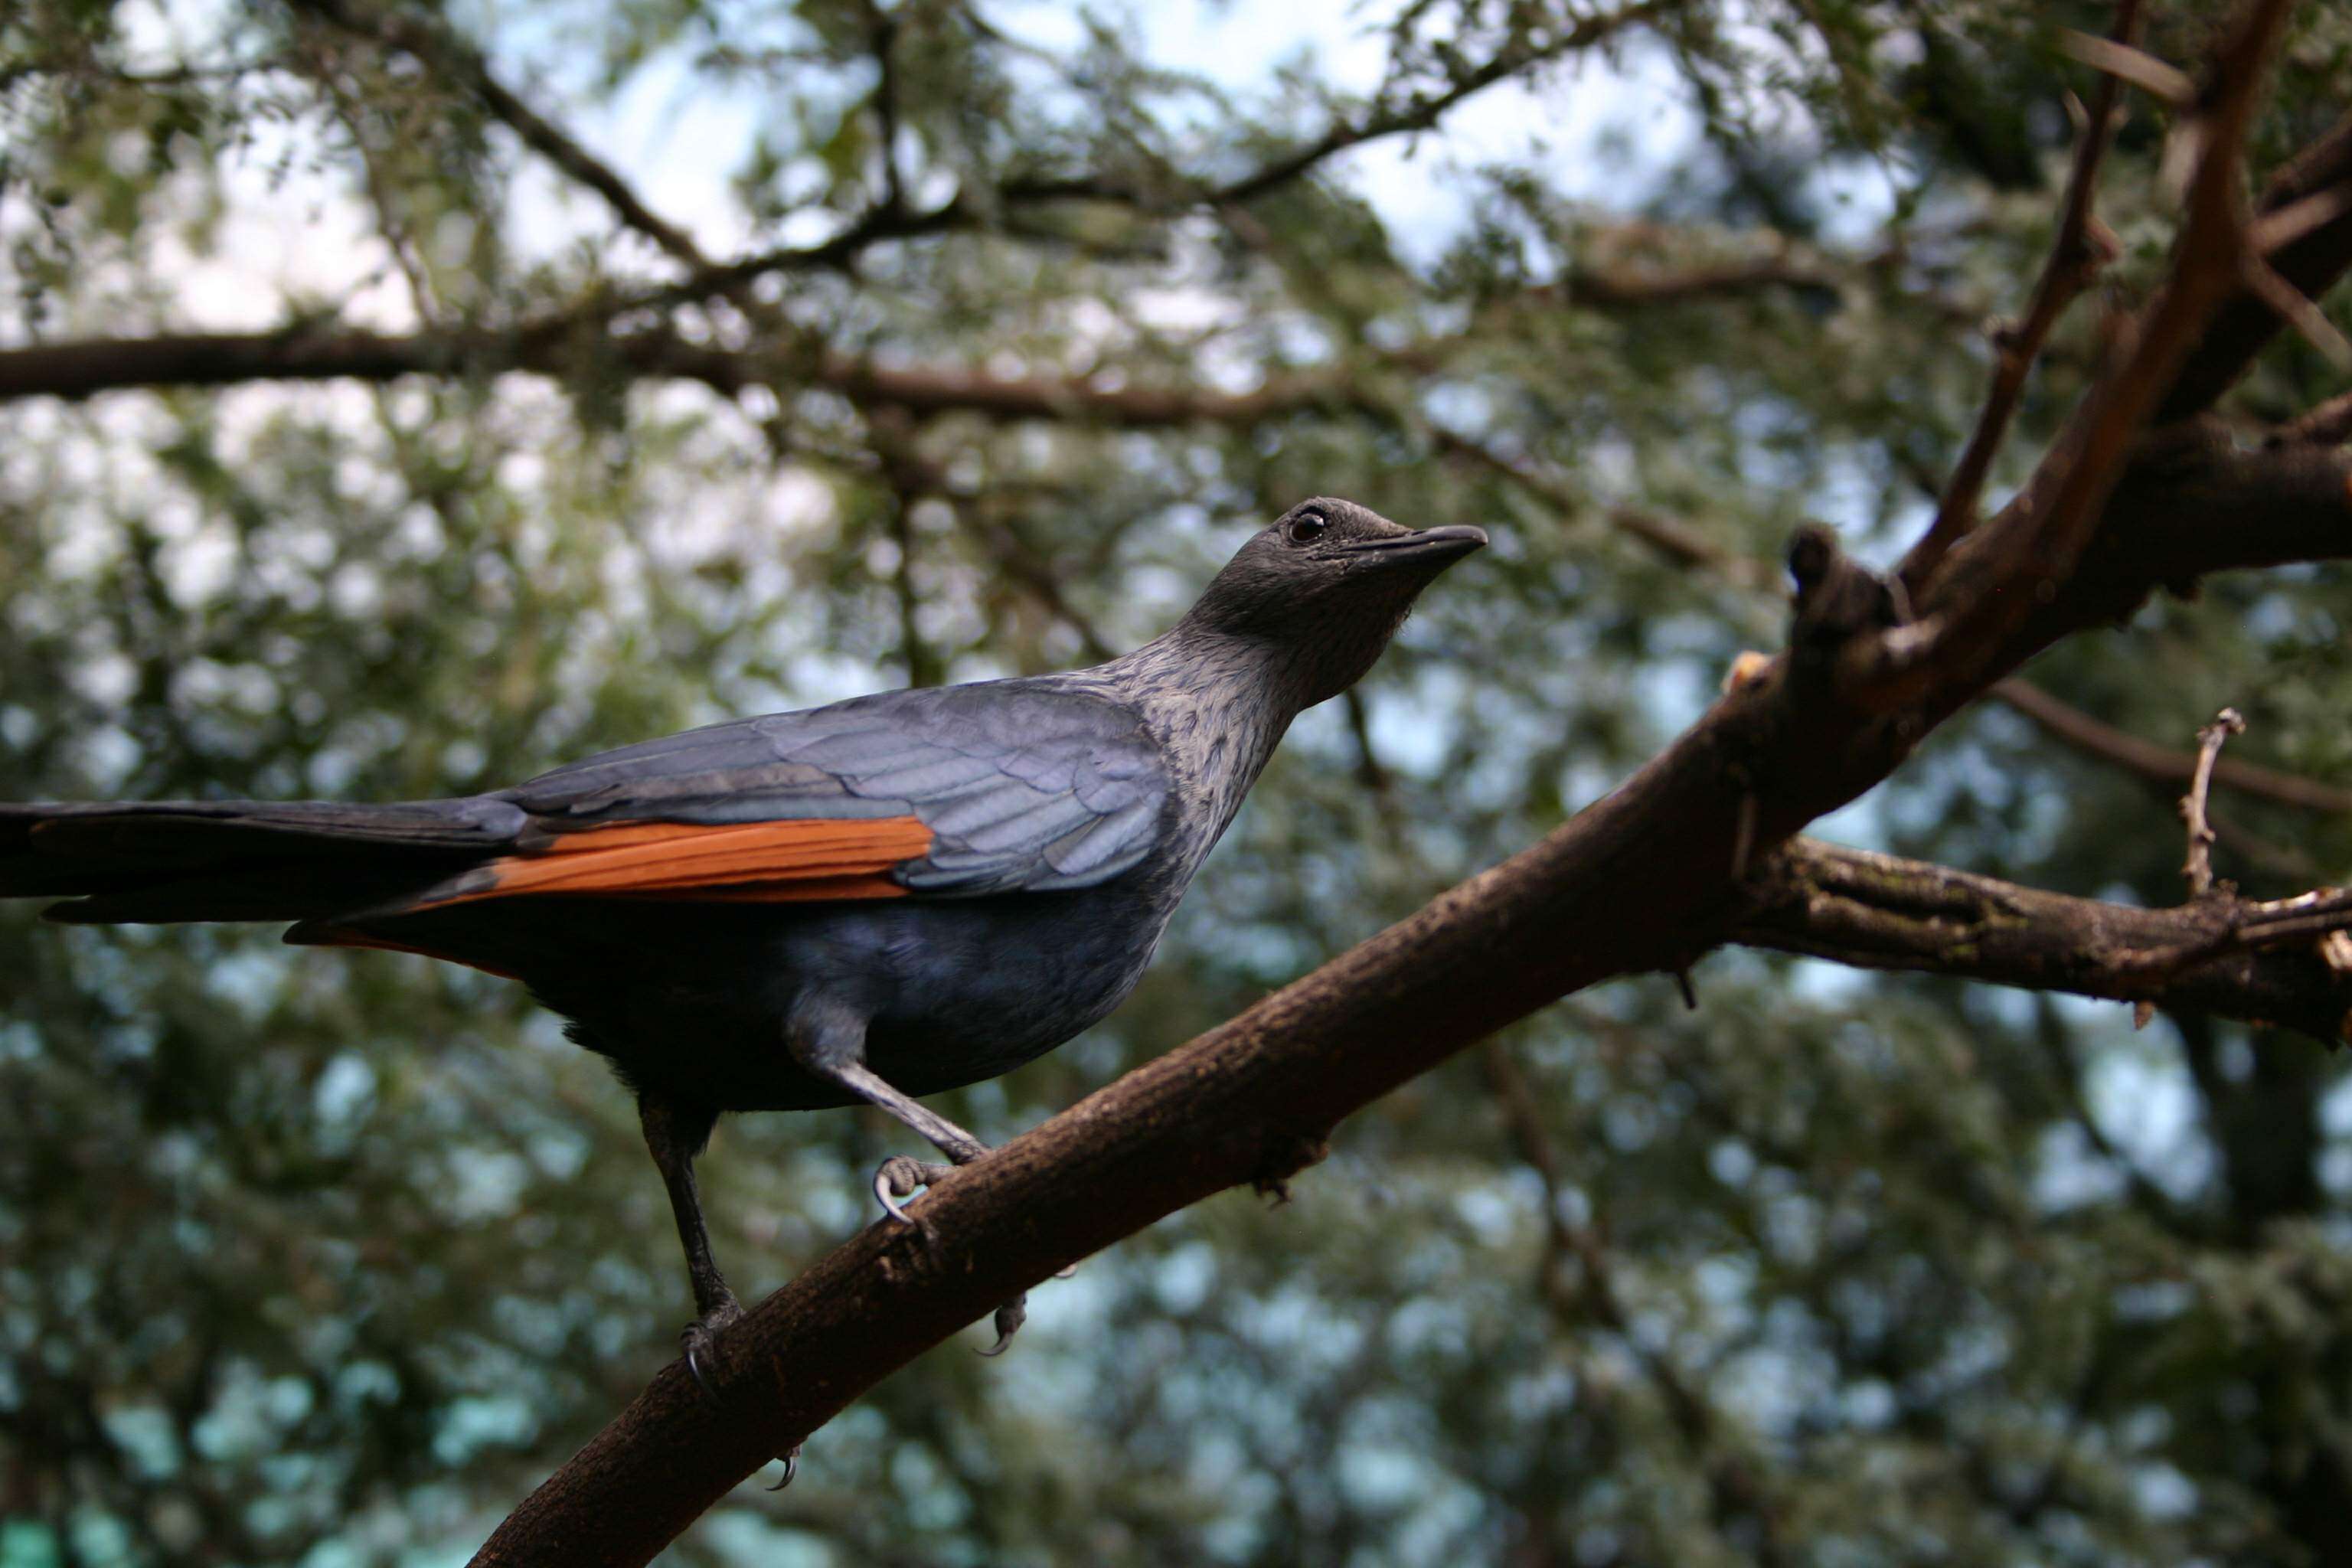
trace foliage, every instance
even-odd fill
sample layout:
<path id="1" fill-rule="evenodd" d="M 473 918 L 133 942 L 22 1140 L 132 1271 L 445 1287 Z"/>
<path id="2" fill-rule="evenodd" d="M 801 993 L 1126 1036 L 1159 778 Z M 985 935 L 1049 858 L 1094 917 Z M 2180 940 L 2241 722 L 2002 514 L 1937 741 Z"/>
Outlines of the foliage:
<path id="1" fill-rule="evenodd" d="M 0 215 L 11 343 L 222 330 L 308 343 L 356 329 L 434 344 L 449 374 L 169 388 L 0 405 L 0 797 L 425 795 L 488 787 L 602 744 L 889 684 L 1062 667 L 1157 631 L 1255 521 L 1307 493 L 1346 493 L 1416 524 L 1486 523 L 1497 547 L 1440 586 L 1358 700 L 1302 720 L 1134 1000 L 1104 1028 L 949 1108 L 986 1137 L 1024 1127 L 1403 912 L 1596 797 L 1701 707 L 1735 653 L 1777 635 L 1763 581 L 1795 523 L 1822 516 L 1880 560 L 1918 531 L 1982 395 L 1987 316 L 2021 308 L 2050 236 L 2070 135 L 2059 26 L 2101 26 L 2102 9 L 1985 0 L 1589 5 L 1428 0 L 1351 18 L 1328 57 L 1171 64 L 1181 35 L 1129 16 L 939 0 L 670 0 L 391 11 L 317 0 L 34 1 L 0 19 Z M 2352 1300 L 2352 1126 L 2335 1063 L 2304 1040 L 2079 1004 L 1730 953 L 1699 969 L 1696 1012 L 1662 979 L 1586 996 L 1383 1101 L 1281 1208 L 1230 1194 L 1046 1286 L 1006 1361 L 942 1347 L 819 1436 L 792 1491 L 731 1501 L 668 1559 L 696 1563 L 2323 1563 L 2352 1554 L 2346 1316 Z M 405 1563 L 466 1548 L 662 1363 L 688 1309 L 667 1211 L 623 1094 L 507 985 L 404 957 L 294 951 L 246 929 L 60 931 L 0 907 L 0 1563 Z M 2049 656 L 2034 678 L 2125 730 L 2179 745 L 2223 701 L 2251 719 L 2244 753 L 2339 781 L 2347 764 L 2340 571 L 2233 579 Z M 1838 828 L 1889 847 L 2081 893 L 2173 900 L 2180 841 L 2165 795 L 1990 708 L 1948 731 Z M 878 1118 L 837 1113 L 730 1121 L 703 1168 L 721 1260 L 757 1290 L 865 1218 L 863 1177 L 904 1136 Z M 2159 107 L 2137 100 L 2100 193 L 2122 290 L 2151 275 L 2168 235 Z M 2306 6 L 2257 146 L 2283 157 L 2343 102 L 2352 19 Z M 2231 799 L 2248 886 L 2284 893 L 2339 872 L 2352 826 Z M 2100 321 L 2080 309 L 2036 378 L 1997 480 L 2015 481 L 2087 373 Z M 2316 352 L 2282 344 L 2228 406 L 2250 428 L 2336 390 Z M 2148 48 L 2193 66 L 2218 13 L 2159 6 Z M 1727 565 L 1659 552 L 1639 519 L 1672 519 Z M 664 115 L 682 125 L 657 157 L 600 156 Z M 689 241 L 616 212 L 598 170 Z"/>

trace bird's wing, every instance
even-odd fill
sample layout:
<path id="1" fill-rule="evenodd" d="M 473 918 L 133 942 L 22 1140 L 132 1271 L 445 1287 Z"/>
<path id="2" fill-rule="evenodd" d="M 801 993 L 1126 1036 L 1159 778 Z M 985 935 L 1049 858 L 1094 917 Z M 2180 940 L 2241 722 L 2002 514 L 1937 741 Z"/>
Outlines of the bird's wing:
<path id="1" fill-rule="evenodd" d="M 1065 889 L 1098 884 L 1139 864 L 1157 842 L 1169 787 L 1160 751 L 1134 712 L 1097 696 L 1025 680 L 883 694 L 816 710 L 729 723 L 603 753 L 500 793 L 533 823 L 515 852 L 481 864 L 383 914 L 493 898 L 560 893 L 691 900 L 776 901 Z"/>

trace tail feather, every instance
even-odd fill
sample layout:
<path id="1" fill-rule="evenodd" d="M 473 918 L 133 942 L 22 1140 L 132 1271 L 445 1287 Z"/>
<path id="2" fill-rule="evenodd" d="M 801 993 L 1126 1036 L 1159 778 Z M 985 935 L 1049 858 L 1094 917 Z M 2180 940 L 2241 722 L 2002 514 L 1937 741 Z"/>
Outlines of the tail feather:
<path id="1" fill-rule="evenodd" d="M 480 859 L 512 848 L 528 818 L 502 800 L 462 799 L 370 806 L 313 802 L 106 803 L 62 805 L 0 805 L 0 897 L 57 897 L 78 900 L 47 910 L 47 917 L 74 923 L 299 919 L 369 905 L 436 882 Z"/>

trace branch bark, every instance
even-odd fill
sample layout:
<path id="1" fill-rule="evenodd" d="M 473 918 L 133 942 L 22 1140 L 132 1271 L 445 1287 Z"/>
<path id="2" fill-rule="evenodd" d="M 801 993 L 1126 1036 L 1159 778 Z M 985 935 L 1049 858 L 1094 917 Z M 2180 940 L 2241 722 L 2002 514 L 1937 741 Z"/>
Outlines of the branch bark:
<path id="1" fill-rule="evenodd" d="M 2304 920 L 2311 910 L 2352 928 L 2352 912 L 2340 899 L 2259 902 L 2211 891 L 2169 910 L 2139 909 L 2042 890 L 1940 866 L 1801 838 L 1789 843 L 1759 868 L 1751 884 L 1757 905 L 1731 927 L 1730 939 L 1744 945 L 1827 959 L 1858 967 L 1928 973 L 2027 989 L 2057 992 L 2292 1028 L 2330 1044 L 2352 1039 L 2352 974 L 2340 973 L 2320 958 Z M 2266 921 L 2274 926 L 2292 921 L 2293 940 L 2251 946 Z"/>
<path id="2" fill-rule="evenodd" d="M 698 381 L 730 396 L 753 386 L 831 390 L 861 405 L 896 406 L 918 414 L 968 413 L 998 419 L 1059 418 L 1137 427 L 1212 421 L 1244 424 L 1314 406 L 1360 403 L 1353 372 L 1344 367 L 1274 378 L 1250 392 L 1226 394 L 1190 387 L 1102 386 L 1080 380 L 1009 378 L 957 368 L 892 369 L 843 354 L 737 350 L 690 342 L 666 329 L 582 342 L 559 322 L 510 332 L 383 334 L 355 331 L 173 334 L 131 340 L 78 340 L 0 351 L 0 402 L 38 395 L 77 398 L 116 388 L 215 387 L 258 380 L 393 380 L 406 374 L 491 374 L 515 369 L 558 376 L 610 368 L 630 375 L 659 375 Z"/>

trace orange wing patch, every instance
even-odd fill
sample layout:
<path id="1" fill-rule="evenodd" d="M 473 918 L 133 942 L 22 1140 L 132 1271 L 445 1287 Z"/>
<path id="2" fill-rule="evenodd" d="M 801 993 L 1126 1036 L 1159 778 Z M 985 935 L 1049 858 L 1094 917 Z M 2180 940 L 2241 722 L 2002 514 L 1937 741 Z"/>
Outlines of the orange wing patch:
<path id="1" fill-rule="evenodd" d="M 616 896 L 703 901 L 792 901 L 902 897 L 907 891 L 885 874 L 896 866 L 927 853 L 934 837 L 917 816 L 864 819 L 790 819 L 718 826 L 671 823 L 631 823 L 559 835 L 536 852 L 500 858 L 472 872 L 448 895 L 425 900 L 411 908 L 440 908 L 485 899 L 548 894 Z"/>

